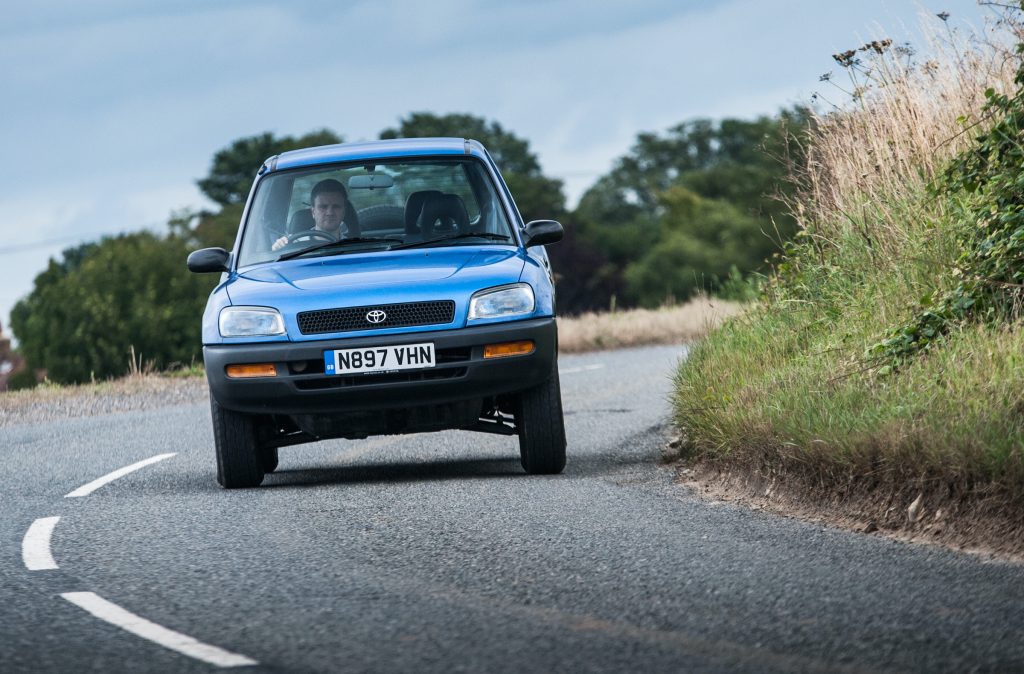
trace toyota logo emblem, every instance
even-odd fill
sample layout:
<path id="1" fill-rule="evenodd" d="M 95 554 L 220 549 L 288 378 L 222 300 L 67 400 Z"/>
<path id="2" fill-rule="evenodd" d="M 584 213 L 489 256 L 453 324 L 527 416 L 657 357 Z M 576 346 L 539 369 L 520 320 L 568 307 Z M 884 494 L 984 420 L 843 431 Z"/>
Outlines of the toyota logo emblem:
<path id="1" fill-rule="evenodd" d="M 365 315 L 366 319 L 369 323 L 376 324 L 382 323 L 387 317 L 386 313 L 382 310 L 371 310 Z"/>

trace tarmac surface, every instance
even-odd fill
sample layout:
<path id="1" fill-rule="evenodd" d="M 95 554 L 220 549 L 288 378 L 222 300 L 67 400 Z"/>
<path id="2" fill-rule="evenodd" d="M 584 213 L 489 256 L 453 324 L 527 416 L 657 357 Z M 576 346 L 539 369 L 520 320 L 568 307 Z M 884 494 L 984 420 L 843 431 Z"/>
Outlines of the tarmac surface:
<path id="1" fill-rule="evenodd" d="M 565 672 L 1024 671 L 1024 567 L 833 529 L 694 497 L 657 461 L 668 434 L 670 377 L 685 350 L 676 345 L 561 357 L 560 370 L 569 444 L 567 469 L 559 476 L 533 477 L 521 471 L 515 438 L 458 432 L 333 441 L 282 449 L 280 469 L 255 490 L 222 491 L 217 485 L 208 405 L 193 403 L 60 420 L 21 420 L 0 429 L 0 672 L 204 672 L 227 666 L 255 672 Z M 152 461 L 95 487 L 94 480 L 146 460 Z"/>

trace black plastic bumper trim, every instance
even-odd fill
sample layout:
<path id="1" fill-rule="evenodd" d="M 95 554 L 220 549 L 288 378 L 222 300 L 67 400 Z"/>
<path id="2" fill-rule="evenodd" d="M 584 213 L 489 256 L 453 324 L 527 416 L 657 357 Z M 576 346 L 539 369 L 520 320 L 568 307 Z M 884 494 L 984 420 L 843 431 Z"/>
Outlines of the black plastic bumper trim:
<path id="1" fill-rule="evenodd" d="M 386 409 L 478 399 L 525 390 L 541 383 L 549 377 L 557 354 L 557 329 L 554 317 L 450 330 L 310 341 L 204 346 L 204 358 L 211 394 L 222 407 L 242 412 L 266 414 L 313 414 Z M 324 350 L 416 343 L 432 341 L 436 350 L 461 349 L 469 359 L 440 363 L 434 368 L 415 372 L 429 373 L 426 377 L 396 380 L 390 373 L 361 375 L 356 385 L 348 385 L 321 372 L 295 373 L 291 364 L 321 360 Z M 483 360 L 483 347 L 487 344 L 531 338 L 537 349 L 529 355 Z M 226 365 L 274 362 L 278 377 L 244 380 L 226 378 Z"/>

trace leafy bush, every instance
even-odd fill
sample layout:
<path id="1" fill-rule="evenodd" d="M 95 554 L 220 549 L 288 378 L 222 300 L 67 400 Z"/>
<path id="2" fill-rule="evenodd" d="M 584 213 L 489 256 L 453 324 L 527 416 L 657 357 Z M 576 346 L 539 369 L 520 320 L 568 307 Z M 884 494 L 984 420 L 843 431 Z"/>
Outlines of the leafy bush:
<path id="1" fill-rule="evenodd" d="M 872 346 L 869 353 L 883 360 L 885 373 L 905 363 L 908 359 L 932 346 L 952 329 L 969 321 L 1012 322 L 1020 315 L 1024 284 L 1024 147 L 1020 139 L 1024 129 L 1024 66 L 1022 62 L 1015 76 L 1016 92 L 1011 96 L 987 89 L 983 114 L 996 120 L 976 139 L 974 144 L 955 158 L 949 167 L 930 189 L 935 198 L 946 198 L 958 206 L 958 217 L 969 226 L 963 228 L 961 243 L 963 250 L 947 273 L 957 280 L 955 288 L 927 298 L 924 307 L 907 324 L 896 329 L 885 339 Z M 1017 55 L 1024 53 L 1023 43 L 1017 49 Z"/>
<path id="2" fill-rule="evenodd" d="M 20 341 L 20 349 L 32 367 L 45 369 L 50 380 L 61 383 L 76 383 L 128 373 L 133 356 L 160 369 L 201 358 L 200 319 L 207 297 L 216 278 L 188 273 L 184 263 L 190 248 L 176 236 L 163 238 L 145 232 L 109 238 L 66 251 L 61 261 L 51 260 L 47 269 L 36 278 L 33 291 L 12 309 L 11 326 Z"/>
<path id="3" fill-rule="evenodd" d="M 34 372 L 28 368 L 24 368 L 10 375 L 7 382 L 8 390 L 12 391 L 32 388 L 37 385 L 37 381 Z"/>
<path id="4" fill-rule="evenodd" d="M 756 256 L 760 254 L 760 224 L 756 217 L 744 213 L 727 201 L 705 199 L 681 185 L 675 185 L 659 195 L 661 215 L 657 240 L 640 258 L 627 265 L 625 275 L 630 294 L 639 304 L 649 307 L 686 299 L 707 288 L 719 289 L 733 269 L 755 270 L 761 261 Z"/>

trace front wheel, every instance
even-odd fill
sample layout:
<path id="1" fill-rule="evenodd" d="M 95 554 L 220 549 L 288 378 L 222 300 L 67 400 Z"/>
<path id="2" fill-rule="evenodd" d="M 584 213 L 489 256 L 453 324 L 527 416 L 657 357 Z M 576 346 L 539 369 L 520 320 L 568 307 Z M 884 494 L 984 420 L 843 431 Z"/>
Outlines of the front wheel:
<path id="1" fill-rule="evenodd" d="M 229 410 L 222 407 L 211 396 L 211 409 L 217 461 L 217 482 L 226 489 L 254 487 L 259 485 L 265 477 L 255 427 L 255 419 L 251 416 Z"/>
<path id="2" fill-rule="evenodd" d="M 543 384 L 519 394 L 516 406 L 515 417 L 518 432 L 522 467 L 530 474 L 556 474 L 562 472 L 566 463 L 566 443 L 557 364 L 556 360 L 553 365 L 551 377 Z"/>

